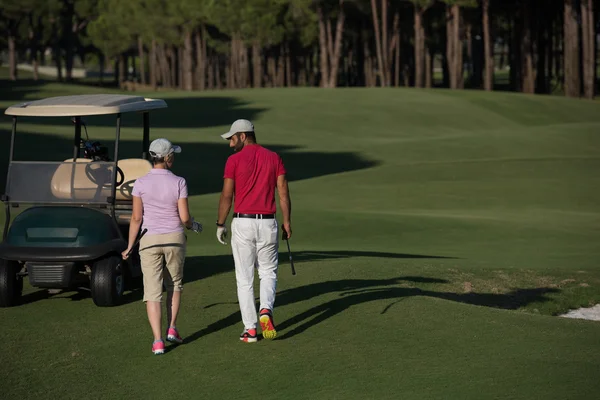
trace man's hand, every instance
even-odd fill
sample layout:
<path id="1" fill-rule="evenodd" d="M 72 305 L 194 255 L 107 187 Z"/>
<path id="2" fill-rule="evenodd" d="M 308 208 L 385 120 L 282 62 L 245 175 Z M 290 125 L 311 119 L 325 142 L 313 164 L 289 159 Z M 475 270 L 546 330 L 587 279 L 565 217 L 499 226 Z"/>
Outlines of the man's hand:
<path id="1" fill-rule="evenodd" d="M 282 230 L 283 230 L 282 234 L 282 238 L 285 240 L 291 238 L 292 234 L 291 224 L 289 223 L 283 223 L 282 226 Z"/>
<path id="2" fill-rule="evenodd" d="M 224 226 L 218 226 L 217 229 L 216 235 L 219 242 L 224 245 L 227 245 L 227 242 L 225 242 L 225 239 L 227 235 L 227 228 Z"/>

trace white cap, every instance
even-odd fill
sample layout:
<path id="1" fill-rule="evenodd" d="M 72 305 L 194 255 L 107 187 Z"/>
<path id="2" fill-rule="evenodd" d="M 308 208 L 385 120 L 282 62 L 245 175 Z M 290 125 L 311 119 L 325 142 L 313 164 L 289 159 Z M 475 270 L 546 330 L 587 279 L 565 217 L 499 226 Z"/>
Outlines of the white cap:
<path id="1" fill-rule="evenodd" d="M 235 134 L 241 132 L 254 132 L 254 125 L 250 121 L 243 119 L 239 119 L 232 123 L 230 130 L 226 133 L 221 135 L 222 139 L 228 140 Z"/>
<path id="2" fill-rule="evenodd" d="M 164 138 L 160 138 L 155 140 L 150 144 L 149 151 L 151 156 L 160 158 L 165 157 L 172 153 L 181 153 L 181 147 L 174 145 L 168 140 Z"/>

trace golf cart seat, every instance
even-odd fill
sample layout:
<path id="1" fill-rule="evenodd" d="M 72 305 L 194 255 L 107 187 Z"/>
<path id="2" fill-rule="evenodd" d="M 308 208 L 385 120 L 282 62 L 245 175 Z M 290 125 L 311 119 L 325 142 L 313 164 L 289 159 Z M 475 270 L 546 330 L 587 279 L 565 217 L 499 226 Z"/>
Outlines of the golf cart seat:
<path id="1" fill-rule="evenodd" d="M 135 158 L 131 158 L 129 159 L 122 159 L 118 161 L 117 166 L 123 171 L 124 177 L 123 183 L 117 188 L 116 195 L 116 200 L 125 201 L 132 201 L 132 194 L 133 186 L 136 180 L 150 172 L 152 165 L 148 160 Z"/>
<path id="2" fill-rule="evenodd" d="M 60 165 L 54 173 L 51 183 L 52 194 L 59 199 L 68 200 L 82 200 L 92 201 L 105 200 L 98 198 L 110 192 L 112 173 L 112 166 L 105 162 L 94 162 L 90 159 L 80 158 L 74 163 L 72 158 L 65 160 L 64 164 Z M 132 159 L 120 159 L 116 165 L 123 171 L 124 181 L 116 188 L 116 201 L 131 201 L 134 181 L 149 172 L 152 168 L 151 163 L 144 159 Z"/>

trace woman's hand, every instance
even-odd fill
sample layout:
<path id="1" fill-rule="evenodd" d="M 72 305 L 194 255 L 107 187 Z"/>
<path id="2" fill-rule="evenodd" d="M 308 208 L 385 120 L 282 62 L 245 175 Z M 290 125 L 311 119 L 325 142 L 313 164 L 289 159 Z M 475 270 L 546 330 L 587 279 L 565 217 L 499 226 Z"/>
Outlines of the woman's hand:
<path id="1" fill-rule="evenodd" d="M 126 260 L 128 258 L 128 254 L 131 250 L 131 247 L 129 247 L 121 253 L 122 255 L 123 260 Z"/>

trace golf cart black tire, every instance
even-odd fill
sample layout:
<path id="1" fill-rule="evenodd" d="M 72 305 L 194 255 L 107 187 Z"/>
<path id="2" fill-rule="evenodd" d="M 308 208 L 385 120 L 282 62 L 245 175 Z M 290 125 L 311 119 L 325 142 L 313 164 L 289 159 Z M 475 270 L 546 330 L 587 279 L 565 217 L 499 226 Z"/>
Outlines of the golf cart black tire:
<path id="1" fill-rule="evenodd" d="M 17 275 L 20 270 L 20 266 L 17 262 L 0 259 L 0 307 L 11 307 L 17 305 L 19 302 L 22 294 L 23 284 L 23 280 L 21 276 Z"/>
<path id="2" fill-rule="evenodd" d="M 117 256 L 109 256 L 94 263 L 91 275 L 91 295 L 95 304 L 100 307 L 109 307 L 118 305 L 122 302 L 125 285 L 125 273 L 122 258 Z M 117 281 L 120 276 L 122 283 L 119 290 Z"/>

